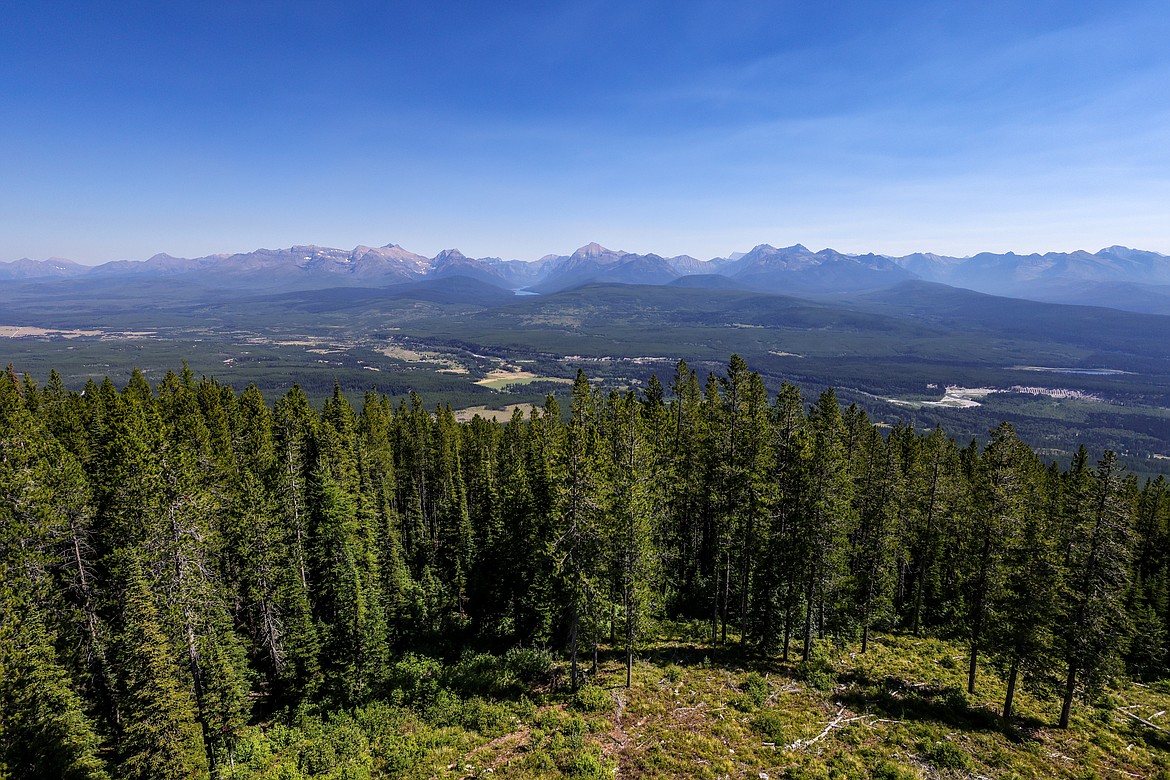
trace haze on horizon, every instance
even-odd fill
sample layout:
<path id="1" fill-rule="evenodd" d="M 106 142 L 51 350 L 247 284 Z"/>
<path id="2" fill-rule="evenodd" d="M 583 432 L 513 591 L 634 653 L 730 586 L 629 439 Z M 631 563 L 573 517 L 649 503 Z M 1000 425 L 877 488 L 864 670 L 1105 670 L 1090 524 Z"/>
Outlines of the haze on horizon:
<path id="1" fill-rule="evenodd" d="M 0 32 L 0 96 L 7 120 L 0 124 L 0 261 L 58 256 L 86 263 L 145 258 L 159 251 L 185 257 L 309 243 L 340 247 L 394 243 L 428 256 L 455 245 L 469 256 L 531 259 L 596 241 L 618 250 L 711 258 L 766 243 L 884 254 L 1067 251 L 1121 244 L 1170 254 L 1170 16 L 1163 2 L 865 3 L 576 2 L 560 4 L 209 3 L 189 5 L 16 2 Z"/>

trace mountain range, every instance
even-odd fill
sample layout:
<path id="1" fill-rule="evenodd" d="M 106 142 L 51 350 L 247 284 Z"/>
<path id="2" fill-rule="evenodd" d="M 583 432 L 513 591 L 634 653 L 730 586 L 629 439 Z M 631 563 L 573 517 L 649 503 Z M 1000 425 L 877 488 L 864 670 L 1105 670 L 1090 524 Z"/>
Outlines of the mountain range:
<path id="1" fill-rule="evenodd" d="M 828 248 L 815 252 L 800 244 L 779 248 L 762 243 L 750 251 L 704 261 L 685 255 L 670 257 L 611 250 L 592 242 L 568 255 L 549 254 L 535 261 L 467 257 L 457 249 L 447 249 L 429 259 L 394 244 L 345 250 L 314 246 L 214 255 L 191 259 L 158 254 L 144 261 L 116 261 L 90 267 L 59 258 L 38 261 L 27 258 L 0 264 L 0 281 L 45 283 L 66 280 L 123 284 L 138 280 L 180 277 L 203 288 L 266 291 L 312 290 L 333 287 L 384 287 L 452 277 L 470 277 L 505 290 L 548 294 L 590 283 L 610 283 L 722 288 L 817 296 L 847 295 L 886 289 L 910 280 L 927 281 L 980 292 L 1048 302 L 1097 305 L 1148 313 L 1170 313 L 1170 256 L 1115 245 L 1093 253 L 1082 251 L 1023 255 L 987 253 L 962 258 L 920 253 L 898 257 L 876 254 L 845 254 Z"/>

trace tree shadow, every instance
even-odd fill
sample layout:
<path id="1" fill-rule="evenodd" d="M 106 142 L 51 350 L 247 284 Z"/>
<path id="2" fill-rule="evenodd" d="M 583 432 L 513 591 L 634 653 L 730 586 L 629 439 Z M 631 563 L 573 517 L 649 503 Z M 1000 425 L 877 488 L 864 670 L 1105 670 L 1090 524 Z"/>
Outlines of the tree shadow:
<path id="1" fill-rule="evenodd" d="M 971 706 L 963 690 L 957 686 L 908 682 L 892 676 L 873 678 L 861 672 L 852 671 L 839 675 L 838 682 L 845 687 L 833 697 L 842 704 L 857 712 L 875 713 L 890 719 L 938 723 L 958 730 L 999 732 L 1016 742 L 1023 742 L 1033 738 L 1034 733 L 1045 726 L 1044 722 L 1032 716 L 1015 717 L 1006 722 L 997 711 L 981 706 Z"/>
<path id="2" fill-rule="evenodd" d="M 1140 740 L 1145 743 L 1147 747 L 1165 752 L 1170 752 L 1170 734 L 1165 731 L 1161 731 L 1129 718 L 1124 718 L 1124 724 L 1125 728 L 1120 730 L 1132 740 Z"/>
<path id="3" fill-rule="evenodd" d="M 715 647 L 697 642 L 677 642 L 653 647 L 639 652 L 637 658 L 661 667 L 673 664 L 684 667 L 705 667 L 716 668 L 731 672 L 750 671 L 793 677 L 798 659 L 786 662 L 777 657 L 762 653 L 750 646 L 746 648 L 734 643 Z"/>

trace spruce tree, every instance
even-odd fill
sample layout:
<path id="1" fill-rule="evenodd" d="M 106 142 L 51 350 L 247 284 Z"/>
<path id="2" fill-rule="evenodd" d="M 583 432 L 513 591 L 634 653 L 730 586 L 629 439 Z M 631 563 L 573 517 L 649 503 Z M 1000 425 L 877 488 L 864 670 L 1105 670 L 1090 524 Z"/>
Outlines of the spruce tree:
<path id="1" fill-rule="evenodd" d="M 101 755 L 101 741 L 95 725 L 85 711 L 85 704 L 76 691 L 78 686 L 59 662 L 52 640 L 37 609 L 28 604 L 25 597 L 9 590 L 8 572 L 0 565 L 0 599 L 5 606 L 0 612 L 0 775 L 18 780 L 48 778 L 67 780 L 108 780 L 109 775 Z"/>
<path id="2" fill-rule="evenodd" d="M 644 638 L 652 607 L 655 561 L 653 546 L 657 509 L 648 466 L 652 459 L 642 407 L 631 390 L 620 396 L 615 390 L 608 399 L 609 474 L 605 482 L 610 492 L 608 499 L 611 514 L 609 548 L 615 565 L 621 605 L 626 668 L 626 688 L 631 686 L 634 651 Z"/>
<path id="3" fill-rule="evenodd" d="M 803 504 L 799 530 L 807 539 L 807 559 L 804 563 L 805 581 L 804 605 L 805 609 L 803 663 L 810 660 L 815 630 L 823 638 L 826 631 L 826 619 L 831 618 L 846 570 L 845 552 L 848 531 L 856 524 L 853 503 L 854 488 L 846 444 L 847 432 L 835 394 L 831 389 L 821 393 L 808 416 L 811 449 L 807 480 L 807 501 Z"/>
<path id="4" fill-rule="evenodd" d="M 1003 423 L 992 433 L 990 441 L 978 462 L 976 476 L 976 512 L 966 540 L 967 546 L 965 588 L 965 626 L 969 641 L 968 692 L 974 694 L 979 654 L 984 649 L 989 622 L 989 607 L 999 597 L 1006 571 L 1003 564 L 1003 553 L 1008 540 L 1021 527 L 1027 507 L 1026 503 L 1029 487 L 1027 471 L 1031 454 L 1018 438 L 1011 424 Z"/>
<path id="5" fill-rule="evenodd" d="M 119 776 L 133 780 L 187 780 L 209 776 L 208 763 L 194 697 L 184 681 L 171 643 L 164 634 L 148 582 L 139 563 L 131 558 L 118 568 L 127 574 L 117 652 L 121 705 L 121 730 L 118 742 Z"/>
<path id="6" fill-rule="evenodd" d="M 1091 489 L 1077 507 L 1065 540 L 1069 552 L 1065 582 L 1062 651 L 1066 669 L 1059 728 L 1068 728 L 1073 698 L 1079 692 L 1091 699 L 1111 675 L 1122 652 L 1121 641 L 1127 632 L 1124 599 L 1129 583 L 1132 510 L 1127 505 L 1116 454 L 1107 450 L 1092 475 Z"/>
<path id="7" fill-rule="evenodd" d="M 571 417 L 564 430 L 557 466 L 558 478 L 559 509 L 554 546 L 557 568 L 565 595 L 569 634 L 568 641 L 571 663 L 572 687 L 576 689 L 580 681 L 579 652 L 583 633 L 589 633 L 596 649 L 603 592 L 599 579 L 600 548 L 602 537 L 603 492 L 597 423 L 597 401 L 583 370 L 579 370 L 572 388 Z"/>

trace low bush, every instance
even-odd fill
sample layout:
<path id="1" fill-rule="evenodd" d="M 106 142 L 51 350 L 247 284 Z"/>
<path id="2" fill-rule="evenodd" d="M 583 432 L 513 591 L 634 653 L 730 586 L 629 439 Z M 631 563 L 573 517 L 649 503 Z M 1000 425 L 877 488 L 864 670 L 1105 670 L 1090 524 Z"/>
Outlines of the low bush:
<path id="1" fill-rule="evenodd" d="M 751 672 L 744 680 L 740 687 L 748 699 L 757 707 L 762 706 L 767 699 L 769 694 L 769 686 L 767 681 L 763 676 L 755 672 Z"/>
<path id="2" fill-rule="evenodd" d="M 942 741 L 932 743 L 926 747 L 925 752 L 926 757 L 936 768 L 965 771 L 971 769 L 971 763 L 968 755 L 950 741 Z"/>
<path id="3" fill-rule="evenodd" d="M 612 696 L 604 689 L 594 685 L 585 685 L 577 691 L 573 698 L 573 706 L 583 712 L 596 713 L 609 712 L 614 708 L 614 702 Z"/>
<path id="4" fill-rule="evenodd" d="M 836 673 L 828 644 L 824 642 L 813 643 L 807 662 L 801 662 L 796 668 L 796 676 L 808 686 L 817 690 L 831 690 L 836 682 Z"/>
<path id="5" fill-rule="evenodd" d="M 515 647 L 506 652 L 503 663 L 504 667 L 515 679 L 530 684 L 548 679 L 553 666 L 552 656 L 547 650 L 519 647 Z"/>

